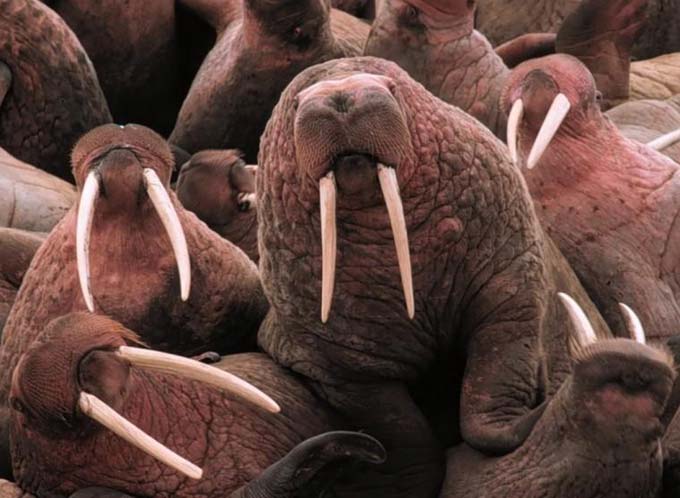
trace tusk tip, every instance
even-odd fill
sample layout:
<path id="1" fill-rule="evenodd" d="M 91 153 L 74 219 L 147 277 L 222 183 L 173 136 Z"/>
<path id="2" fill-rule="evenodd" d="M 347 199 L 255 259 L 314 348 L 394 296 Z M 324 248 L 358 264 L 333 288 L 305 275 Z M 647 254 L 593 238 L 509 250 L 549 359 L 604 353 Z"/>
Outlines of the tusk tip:
<path id="1" fill-rule="evenodd" d="M 200 467 L 195 467 L 195 469 L 188 469 L 184 472 L 187 476 L 191 478 L 191 479 L 198 480 L 202 479 L 203 475 L 203 471 Z"/>

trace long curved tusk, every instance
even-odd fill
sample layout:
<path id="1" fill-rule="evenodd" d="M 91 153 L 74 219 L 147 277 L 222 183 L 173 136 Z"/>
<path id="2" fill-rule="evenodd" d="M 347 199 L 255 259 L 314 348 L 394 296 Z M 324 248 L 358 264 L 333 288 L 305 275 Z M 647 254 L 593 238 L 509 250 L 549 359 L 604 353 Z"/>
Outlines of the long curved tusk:
<path id="1" fill-rule="evenodd" d="M 210 384 L 233 393 L 266 410 L 273 413 L 281 412 L 279 405 L 267 395 L 249 383 L 236 376 L 217 368 L 188 358 L 161 352 L 126 346 L 121 346 L 117 351 L 118 355 L 138 367 L 159 371 Z"/>
<path id="2" fill-rule="evenodd" d="M 647 146 L 656 150 L 660 151 L 672 145 L 677 142 L 680 138 L 680 129 L 677 129 L 666 134 L 662 135 L 651 141 L 646 144 Z"/>
<path id="3" fill-rule="evenodd" d="M 336 265 L 337 247 L 336 202 L 336 189 L 333 171 L 331 171 L 319 181 L 320 203 L 320 212 L 322 255 L 322 277 L 321 300 L 321 319 L 322 323 L 326 323 L 328 319 L 333 297 Z"/>
<path id="4" fill-rule="evenodd" d="M 641 344 L 646 344 L 646 338 L 643 326 L 639 318 L 633 310 L 624 303 L 618 303 L 625 321 L 626 328 L 631 338 Z"/>
<path id="5" fill-rule="evenodd" d="M 522 99 L 517 99 L 513 104 L 508 118 L 507 129 L 507 143 L 511 159 L 516 166 L 518 162 L 517 146 L 518 136 L 518 129 L 524 114 L 524 108 Z"/>
<path id="6" fill-rule="evenodd" d="M 582 309 L 572 297 L 564 293 L 558 292 L 558 296 L 566 309 L 572 322 L 576 335 L 571 342 L 572 344 L 572 351 L 576 351 L 589 345 L 597 342 L 597 337 L 587 317 Z"/>
<path id="7" fill-rule="evenodd" d="M 145 168 L 143 172 L 145 187 L 155 209 L 161 220 L 170 240 L 176 260 L 178 269 L 180 284 L 180 294 L 183 301 L 187 300 L 189 296 L 191 284 L 191 269 L 188 249 L 183 229 L 174 207 L 166 190 L 159 178 L 153 169 Z"/>
<path id="8" fill-rule="evenodd" d="M 378 177 L 381 188 L 386 204 L 393 234 L 407 311 L 409 318 L 413 320 L 414 314 L 414 292 L 412 278 L 412 270 L 407 230 L 399 188 L 395 170 L 382 164 L 378 164 Z"/>
<path id="9" fill-rule="evenodd" d="M 536 165 L 554 137 L 570 109 L 571 105 L 568 99 L 564 94 L 560 93 L 554 99 L 548 111 L 529 155 L 527 162 L 527 166 L 530 170 Z"/>
<path id="10" fill-rule="evenodd" d="M 172 468 L 193 479 L 201 479 L 203 474 L 202 469 L 177 454 L 153 438 L 119 414 L 105 403 L 95 396 L 85 392 L 81 392 L 79 398 L 79 407 L 84 414 L 93 419 L 129 443 Z"/>
<path id="11" fill-rule="evenodd" d="M 78 208 L 76 232 L 76 252 L 77 268 L 81 289 L 86 306 L 90 312 L 94 312 L 94 302 L 91 290 L 90 268 L 89 261 L 89 247 L 96 202 L 99 196 L 100 188 L 100 179 L 97 171 L 91 171 L 87 176 L 81 194 Z"/>

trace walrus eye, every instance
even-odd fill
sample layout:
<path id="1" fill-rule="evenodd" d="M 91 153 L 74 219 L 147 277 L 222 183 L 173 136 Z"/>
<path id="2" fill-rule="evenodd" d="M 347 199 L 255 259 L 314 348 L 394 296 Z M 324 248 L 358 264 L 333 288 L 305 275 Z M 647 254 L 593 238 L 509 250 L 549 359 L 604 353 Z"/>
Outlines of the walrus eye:
<path id="1" fill-rule="evenodd" d="M 420 14 L 419 10 L 414 6 L 409 4 L 405 4 L 400 16 L 400 23 L 406 26 L 415 27 L 420 25 L 419 13 Z"/>
<path id="2" fill-rule="evenodd" d="M 11 408 L 18 412 L 24 414 L 26 413 L 26 408 L 22 401 L 20 399 L 16 398 L 11 398 L 10 401 Z"/>
<path id="3" fill-rule="evenodd" d="M 417 8 L 411 5 L 408 5 L 405 12 L 405 18 L 409 21 L 414 22 L 418 20 L 418 18 L 419 12 Z"/>
<path id="4" fill-rule="evenodd" d="M 597 103 L 601 103 L 603 99 L 603 96 L 601 92 L 596 90 L 595 99 Z"/>

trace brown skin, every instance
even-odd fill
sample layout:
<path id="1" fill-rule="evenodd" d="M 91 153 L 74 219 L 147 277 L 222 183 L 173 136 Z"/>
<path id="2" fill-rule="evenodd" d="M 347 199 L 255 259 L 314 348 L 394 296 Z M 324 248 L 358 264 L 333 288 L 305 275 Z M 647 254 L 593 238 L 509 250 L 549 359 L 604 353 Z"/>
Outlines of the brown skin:
<path id="1" fill-rule="evenodd" d="M 579 302 L 589 303 L 568 265 L 542 233 L 520 175 L 510 163 L 504 147 L 473 118 L 433 97 L 396 65 L 378 58 L 360 58 L 330 62 L 305 71 L 286 89 L 263 137 L 257 184 L 261 276 L 272 308 L 259 333 L 259 343 L 276 361 L 307 377 L 321 394 L 354 425 L 376 436 L 388 450 L 388 463 L 371 477 L 377 491 L 368 496 L 432 496 L 443 477 L 443 454 L 440 444 L 447 446 L 462 439 L 480 450 L 503 454 L 520 446 L 541 414 L 545 397 L 555 392 L 569 370 L 565 339 L 569 321 L 553 299 L 556 289 L 577 293 Z M 410 241 L 415 293 L 415 319 L 409 320 L 405 311 L 392 234 L 377 179 L 374 160 L 396 168 Z M 326 325 L 319 320 L 321 267 L 318 180 L 332 170 L 337 183 L 338 257 L 333 305 Z M 459 396 L 461 434 L 434 434 L 433 422 L 457 414 Z M 590 303 L 586 309 L 600 334 L 607 329 Z M 347 160 L 369 153 L 362 162 Z"/>
<path id="2" fill-rule="evenodd" d="M 210 350 L 222 353 L 252 350 L 255 346 L 255 332 L 268 307 L 263 295 L 256 268 L 243 252 L 213 232 L 192 214 L 182 208 L 173 193 L 169 193 L 186 236 L 192 270 L 192 286 L 188 301 L 181 302 L 176 263 L 167 235 L 141 184 L 142 166 L 154 169 L 167 189 L 173 165 L 172 156 L 166 143 L 149 129 L 134 125 L 123 128 L 108 124 L 91 132 L 80 141 L 73 154 L 74 174 L 80 187 L 89 171 L 96 168 L 102 177 L 102 195 L 97 202 L 90 244 L 91 285 L 96 313 L 105 314 L 138 331 L 146 343 L 156 348 L 191 355 Z M 75 206 L 55 228 L 38 252 L 25 279 L 5 328 L 0 354 L 5 368 L 0 379 L 0 400 L 7 396 L 10 374 L 19 357 L 49 321 L 69 311 L 86 310 L 77 276 L 75 243 L 76 211 Z"/>
<path id="3" fill-rule="evenodd" d="M 552 54 L 555 52 L 555 44 L 556 34 L 552 33 L 530 33 L 510 40 L 495 48 L 495 51 L 501 58 L 507 67 L 512 68 L 526 60 Z"/>
<path id="4" fill-rule="evenodd" d="M 477 0 L 478 5 L 475 23 L 475 27 L 485 35 L 494 46 L 499 45 L 527 33 L 534 33 L 557 32 L 563 19 L 579 5 L 582 0 L 536 0 L 529 2 L 522 0 Z"/>
<path id="5" fill-rule="evenodd" d="M 365 461 L 381 461 L 380 444 L 366 436 L 338 432 L 303 447 L 265 475 L 260 474 L 299 443 L 336 425 L 335 416 L 288 372 L 273 363 L 267 356 L 257 353 L 226 356 L 216 367 L 237 375 L 271 395 L 282 408 L 279 414 L 269 413 L 232 394 L 208 385 L 136 367 L 116 356 L 114 350 L 121 345 L 136 345 L 136 335 L 108 318 L 84 313 L 73 313 L 52 321 L 21 360 L 13 377 L 10 404 L 12 408 L 11 438 L 15 478 L 22 489 L 46 497 L 65 496 L 87 486 L 101 486 L 139 497 L 187 497 L 199 495 L 214 498 L 224 498 L 257 477 L 257 487 L 262 490 L 287 484 L 291 492 L 252 494 L 253 483 L 231 496 L 272 498 L 294 496 L 292 488 L 302 486 L 327 462 L 353 456 Z M 82 414 L 76 400 L 82 391 L 93 394 L 148 434 L 203 468 L 202 480 L 189 479 L 142 452 Z M 307 465 L 315 449 L 317 453 L 313 468 Z M 279 482 L 287 472 L 289 483 Z"/>
<path id="6" fill-rule="evenodd" d="M 74 186 L 54 176 L 18 160 L 0 148 L 0 226 L 40 232 L 49 232 L 69 210 L 76 200 L 77 194 Z"/>
<path id="7" fill-rule="evenodd" d="M 570 56 L 554 55 L 522 64 L 515 69 L 504 91 L 503 107 L 507 111 L 514 100 L 521 97 L 525 107 L 525 117 L 519 129 L 518 147 L 520 164 L 524 164 L 547 110 L 558 91 L 566 95 L 572 107 L 556 136 L 534 169 L 523 171 L 540 219 L 574 269 L 614 332 L 624 330 L 617 303 L 624 302 L 637 311 L 650 337 L 657 338 L 677 334 L 680 329 L 680 309 L 677 267 L 679 246 L 676 222 L 680 184 L 677 164 L 663 155 L 625 137 L 600 111 L 593 79 L 585 66 Z"/>
<path id="8" fill-rule="evenodd" d="M 256 163 L 260 136 L 283 89 L 304 68 L 330 59 L 361 54 L 369 26 L 342 11 L 331 11 L 325 0 L 291 0 L 283 1 L 261 0 L 244 0 L 242 16 L 219 32 L 217 42 L 206 58 L 183 105 L 170 138 L 171 142 L 191 153 L 208 149 L 237 148 L 243 151 L 247 162 Z M 226 7 L 226 15 L 233 15 Z"/>
<path id="9" fill-rule="evenodd" d="M 556 52 L 573 55 L 586 65 L 593 75 L 598 89 L 603 95 L 602 108 L 607 109 L 629 99 L 631 53 L 635 42 L 646 27 L 652 30 L 652 25 L 647 26 L 645 14 L 649 0 L 584 0 L 564 21 L 557 35 L 555 46 Z"/>
<path id="10" fill-rule="evenodd" d="M 44 235 L 11 228 L 0 228 L 0 334 L 3 329 L 11 308 L 15 300 L 17 292 L 34 255 L 45 239 Z"/>
<path id="11" fill-rule="evenodd" d="M 380 0 L 332 0 L 331 5 L 335 8 L 342 10 L 357 17 L 369 20 L 374 19 L 376 11 L 376 4 Z"/>
<path id="12" fill-rule="evenodd" d="M 240 248 L 257 264 L 259 258 L 257 246 L 257 220 L 256 205 L 239 197 L 239 195 L 255 193 L 255 179 L 254 172 L 248 170 L 238 150 L 212 150 L 197 153 L 181 168 L 176 187 L 177 197 L 184 207 L 195 214 L 213 230 Z"/>
<path id="13" fill-rule="evenodd" d="M 449 452 L 447 479 L 441 493 L 444 498 L 493 498 L 522 496 L 528 498 L 561 498 L 567 496 L 586 496 L 594 498 L 657 498 L 661 483 L 663 467 L 661 444 L 664 427 L 660 420 L 676 374 L 672 360 L 667 353 L 622 338 L 590 345 L 576 357 L 573 373 L 561 387 L 524 445 L 509 455 L 498 458 L 490 458 L 463 445 Z"/>
<path id="14" fill-rule="evenodd" d="M 0 0 L 0 32 L 5 33 L 4 41 L 0 46 L 0 61 L 6 65 L 12 75 L 11 88 L 0 103 L 0 145 L 17 158 L 72 182 L 69 166 L 69 155 L 78 138 L 87 131 L 112 119 L 92 65 L 79 41 L 59 16 L 36 0 Z M 0 98 L 4 85 L 0 82 Z M 4 71 L 0 71 L 0 81 L 2 81 Z"/>
<path id="15" fill-rule="evenodd" d="M 643 143 L 647 143 L 661 136 L 680 128 L 680 95 L 666 100 L 647 100 L 631 101 L 615 107 L 606 112 L 607 117 L 616 125 L 625 137 Z M 680 165 L 680 141 L 660 151 Z"/>
<path id="16" fill-rule="evenodd" d="M 664 54 L 668 54 L 680 51 L 680 2 L 677 0 L 650 0 L 647 10 L 647 14 L 650 28 L 646 29 L 636 45 L 633 55 L 635 58 L 640 60 L 647 59 Z"/>
<path id="17" fill-rule="evenodd" d="M 444 1 L 440 0 L 385 0 L 373 24 L 366 46 L 364 54 L 384 58 L 396 62 L 416 80 L 421 83 L 432 93 L 446 102 L 455 105 L 478 119 L 500 137 L 504 137 L 506 125 L 504 116 L 497 104 L 508 69 L 486 39 L 473 28 L 475 3 L 467 0 Z"/>

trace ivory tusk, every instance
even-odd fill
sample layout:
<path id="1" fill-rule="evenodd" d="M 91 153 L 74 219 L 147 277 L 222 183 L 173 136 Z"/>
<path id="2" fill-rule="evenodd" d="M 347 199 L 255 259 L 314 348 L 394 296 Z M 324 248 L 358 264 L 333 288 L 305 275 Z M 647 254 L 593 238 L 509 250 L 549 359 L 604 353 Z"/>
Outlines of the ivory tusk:
<path id="1" fill-rule="evenodd" d="M 572 297 L 562 292 L 557 294 L 567 311 L 573 325 L 576 335 L 574 339 L 576 348 L 571 348 L 574 351 L 597 342 L 597 337 L 587 317 L 582 309 Z"/>
<path id="2" fill-rule="evenodd" d="M 84 300 L 87 307 L 90 312 L 94 312 L 94 301 L 91 289 L 90 269 L 89 260 L 89 251 L 90 239 L 95 209 L 95 205 L 99 196 L 100 188 L 100 180 L 97 171 L 92 171 L 87 174 L 80 198 L 77 215 L 76 238 L 76 250 L 77 268 L 80 285 Z"/>
<path id="3" fill-rule="evenodd" d="M 408 316 L 412 320 L 414 316 L 414 292 L 412 278 L 412 270 L 406 223 L 395 170 L 382 164 L 378 164 L 378 177 L 382 192 L 386 203 L 394 240 Z"/>
<path id="4" fill-rule="evenodd" d="M 527 162 L 527 166 L 530 170 L 536 165 L 554 137 L 570 109 L 571 105 L 565 94 L 560 93 L 554 99 L 542 124 L 539 132 L 530 152 Z"/>
<path id="5" fill-rule="evenodd" d="M 250 402 L 272 413 L 280 412 L 280 406 L 267 395 L 249 383 L 236 376 L 215 367 L 188 358 L 156 351 L 126 346 L 122 346 L 118 349 L 117 354 L 128 361 L 133 365 L 143 368 L 171 374 L 209 384 L 233 393 Z"/>
<path id="6" fill-rule="evenodd" d="M 183 301 L 187 300 L 189 296 L 191 283 L 191 269 L 188 249 L 183 229 L 171 200 L 164 186 L 154 170 L 146 167 L 143 172 L 145 187 L 151 201 L 169 237 L 177 263 L 180 283 L 180 294 Z"/>
<path id="7" fill-rule="evenodd" d="M 680 129 L 676 129 L 653 140 L 647 143 L 646 145 L 658 151 L 660 151 L 672 145 L 680 139 Z"/>
<path id="8" fill-rule="evenodd" d="M 202 469 L 177 454 L 156 440 L 126 419 L 94 395 L 81 391 L 79 398 L 79 407 L 84 414 L 93 419 L 129 443 L 172 468 L 193 479 L 201 479 L 203 474 Z"/>
<path id="9" fill-rule="evenodd" d="M 328 319 L 331 307 L 333 297 L 336 265 L 337 247 L 336 202 L 336 189 L 334 175 L 332 171 L 324 177 L 319 182 L 322 258 L 321 312 L 321 319 L 322 323 L 326 323 Z"/>
<path id="10" fill-rule="evenodd" d="M 641 344 L 646 344 L 646 338 L 643 326 L 639 318 L 633 310 L 624 303 L 618 303 L 625 321 L 626 328 L 631 338 Z"/>
<path id="11" fill-rule="evenodd" d="M 507 127 L 507 143 L 511 159 L 516 166 L 518 162 L 517 146 L 518 138 L 518 129 L 524 114 L 523 99 L 517 99 L 513 104 L 509 115 Z"/>

